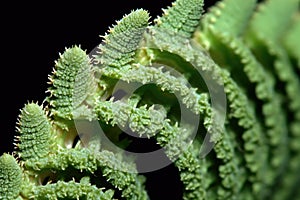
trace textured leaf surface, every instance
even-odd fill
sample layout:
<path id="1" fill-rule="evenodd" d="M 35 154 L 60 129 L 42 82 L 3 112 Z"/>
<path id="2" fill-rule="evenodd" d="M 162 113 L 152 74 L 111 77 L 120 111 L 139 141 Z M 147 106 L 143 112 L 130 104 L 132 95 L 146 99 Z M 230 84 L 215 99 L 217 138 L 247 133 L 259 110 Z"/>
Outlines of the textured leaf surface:
<path id="1" fill-rule="evenodd" d="M 102 189 L 98 189 L 97 187 L 85 182 L 83 180 L 79 183 L 78 183 L 74 181 L 67 182 L 59 181 L 57 183 L 45 185 L 46 186 L 39 186 L 35 188 L 34 198 L 37 199 L 43 200 L 47 200 L 66 199 L 66 198 L 71 199 L 76 199 L 83 198 L 93 200 L 109 200 L 113 199 L 113 195 L 114 193 L 112 190 L 102 191 Z"/>
<path id="2" fill-rule="evenodd" d="M 0 158 L 0 199 L 7 200 L 13 200 L 17 198 L 19 194 L 22 181 L 22 171 L 19 165 L 13 156 L 9 154 L 3 154 Z"/>
<path id="3" fill-rule="evenodd" d="M 124 16 L 121 20 L 117 22 L 117 25 L 110 29 L 108 34 L 104 36 L 104 44 L 100 44 L 98 48 L 99 48 L 99 55 L 95 55 L 95 58 L 99 65 L 109 66 L 116 67 L 121 67 L 133 61 L 134 59 L 135 53 L 142 38 L 142 36 L 148 24 L 149 16 L 148 12 L 144 10 L 141 9 L 134 11 L 129 14 Z"/>
<path id="4" fill-rule="evenodd" d="M 118 156 L 111 152 L 107 151 L 98 152 L 94 152 L 88 149 L 70 149 L 57 152 L 55 155 L 37 160 L 29 160 L 25 163 L 26 167 L 38 171 L 41 169 L 65 170 L 69 167 L 73 167 L 81 171 L 87 171 L 92 173 L 99 169 L 102 171 L 104 177 L 117 189 L 121 191 L 124 198 L 133 199 L 147 199 L 147 194 L 144 189 L 142 184 L 137 176 L 135 167 L 131 164 L 122 161 L 120 156 Z M 78 194 L 77 192 L 74 194 Z"/>
<path id="5" fill-rule="evenodd" d="M 30 103 L 25 105 L 21 112 L 19 116 L 19 123 L 18 130 L 19 136 L 17 136 L 18 143 L 16 144 L 17 152 L 22 159 L 38 159 L 44 157 L 48 155 L 51 149 L 51 145 L 53 145 L 52 141 L 51 128 L 50 122 L 47 117 L 45 112 L 42 107 L 34 103 Z"/>
<path id="6" fill-rule="evenodd" d="M 199 23 L 200 18 L 203 12 L 203 0 L 176 0 L 172 5 L 172 6 L 165 10 L 163 16 L 156 19 L 157 26 L 168 31 L 171 31 L 188 38 L 192 36 L 192 35 Z"/>
<path id="7" fill-rule="evenodd" d="M 50 106 L 51 114 L 58 117 L 69 120 L 72 119 L 75 112 L 81 105 L 84 106 L 83 103 L 94 89 L 95 85 L 89 58 L 85 51 L 78 46 L 74 46 L 74 47 L 66 49 L 64 53 L 60 55 L 60 58 L 56 61 L 54 70 L 50 78 L 50 82 L 51 86 L 49 89 L 50 97 L 46 98 Z M 84 116 L 87 117 L 92 117 L 90 116 Z"/>

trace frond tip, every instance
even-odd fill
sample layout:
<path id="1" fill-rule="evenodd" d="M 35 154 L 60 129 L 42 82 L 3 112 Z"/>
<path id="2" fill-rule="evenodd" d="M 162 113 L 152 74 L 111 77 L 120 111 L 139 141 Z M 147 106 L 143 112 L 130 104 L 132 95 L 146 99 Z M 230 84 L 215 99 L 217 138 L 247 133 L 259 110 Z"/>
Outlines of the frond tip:
<path id="1" fill-rule="evenodd" d="M 40 158 L 46 156 L 49 152 L 51 145 L 51 126 L 45 112 L 42 107 L 34 103 L 30 103 L 25 105 L 21 112 L 19 116 L 19 125 L 18 129 L 19 135 L 19 143 L 17 144 L 18 152 L 19 156 L 23 159 Z"/>
<path id="2" fill-rule="evenodd" d="M 95 86 L 94 83 L 93 75 L 90 63 L 90 59 L 86 52 L 79 47 L 81 46 L 75 46 L 66 49 L 63 54 L 61 54 L 59 59 L 55 63 L 55 70 L 50 78 L 51 83 L 51 87 L 49 88 L 50 96 L 46 99 L 50 105 L 50 110 L 52 115 L 65 119 L 69 120 L 73 118 L 73 113 L 75 109 L 82 105 L 84 101 L 88 96 Z"/>
<path id="3" fill-rule="evenodd" d="M 116 67 L 121 67 L 133 61 L 134 59 L 135 53 L 142 38 L 143 33 L 148 25 L 148 21 L 150 17 L 148 12 L 142 9 L 137 9 L 139 10 L 133 11 L 129 14 L 124 16 L 120 21 L 117 21 L 117 25 L 113 26 L 114 27 L 109 30 L 109 34 L 104 36 L 104 40 L 103 44 L 100 44 L 98 48 L 100 51 L 100 55 L 95 55 L 95 60 L 99 62 L 99 64 L 111 66 Z"/>
<path id="4" fill-rule="evenodd" d="M 157 25 L 158 26 L 165 29 L 169 31 L 173 31 L 185 37 L 190 38 L 198 25 L 203 12 L 203 4 L 204 6 L 203 0 L 177 0 L 172 5 L 172 6 L 165 10 L 164 11 L 164 16 L 160 17 L 155 20 Z"/>
<path id="5" fill-rule="evenodd" d="M 22 181 L 22 172 L 20 167 L 15 159 L 12 155 L 8 154 L 3 154 L 0 158 L 0 199 L 9 200 L 13 200 L 17 198 L 19 194 Z"/>

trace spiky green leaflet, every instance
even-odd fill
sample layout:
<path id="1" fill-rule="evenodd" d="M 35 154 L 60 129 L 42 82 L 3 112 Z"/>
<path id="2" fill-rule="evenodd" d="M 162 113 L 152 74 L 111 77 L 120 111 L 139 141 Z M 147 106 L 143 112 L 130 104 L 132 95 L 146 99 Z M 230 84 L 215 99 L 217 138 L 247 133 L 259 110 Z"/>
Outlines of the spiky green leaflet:
<path id="1" fill-rule="evenodd" d="M 34 158 L 38 159 L 47 156 L 51 150 L 53 144 L 52 135 L 51 125 L 47 115 L 42 106 L 35 103 L 27 103 L 21 111 L 20 115 L 19 115 L 17 131 L 18 133 L 16 146 L 17 150 L 16 151 L 19 156 L 24 160 Z"/>

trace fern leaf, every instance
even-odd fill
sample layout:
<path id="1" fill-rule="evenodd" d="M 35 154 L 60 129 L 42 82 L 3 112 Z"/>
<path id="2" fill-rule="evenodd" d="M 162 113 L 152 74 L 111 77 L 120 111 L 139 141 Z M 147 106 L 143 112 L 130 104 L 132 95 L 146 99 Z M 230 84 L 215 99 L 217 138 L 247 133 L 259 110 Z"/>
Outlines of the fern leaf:
<path id="1" fill-rule="evenodd" d="M 100 44 L 98 48 L 100 50 L 99 55 L 95 55 L 95 61 L 99 64 L 105 66 L 110 66 L 114 67 L 119 68 L 133 61 L 136 53 L 135 53 L 137 49 L 142 38 L 143 33 L 148 25 L 149 16 L 148 12 L 142 9 L 138 9 L 125 16 L 119 21 L 117 23 L 114 27 L 109 30 L 109 34 L 104 37 L 104 44 Z"/>
<path id="2" fill-rule="evenodd" d="M 85 106 L 83 102 L 87 99 L 89 95 L 93 91 L 95 91 L 95 84 L 92 69 L 90 64 L 90 60 L 88 56 L 85 51 L 80 48 L 80 46 L 75 46 L 71 48 L 67 48 L 57 61 L 56 60 L 54 71 L 50 77 L 50 81 L 51 87 L 49 88 L 50 96 L 45 99 L 49 103 L 51 115 L 64 119 L 68 120 L 73 119 L 76 113 L 79 115 L 84 112 L 78 113 L 75 109 L 82 109 L 86 108 L 86 118 L 92 118 L 91 114 Z"/>
<path id="3" fill-rule="evenodd" d="M 17 129 L 19 134 L 17 137 L 18 142 L 16 145 L 17 149 L 17 153 L 23 160 L 30 159 L 38 159 L 47 156 L 51 150 L 53 142 L 51 138 L 52 136 L 51 132 L 52 130 L 49 119 L 47 117 L 46 113 L 41 106 L 34 103 L 27 103 L 21 111 L 19 116 L 19 120 Z"/>
<path id="4" fill-rule="evenodd" d="M 138 136 L 154 139 L 177 169 L 181 182 L 184 200 L 215 199 L 222 200 L 233 199 L 272 199 L 276 200 L 297 198 L 299 194 L 297 186 L 300 181 L 299 169 L 300 165 L 300 89 L 299 68 L 300 64 L 299 23 L 299 0 L 266 0 L 261 2 L 254 0 L 221 0 L 202 17 L 204 0 L 175 0 L 173 4 L 165 10 L 161 17 L 155 18 L 154 25 L 149 26 L 149 13 L 141 8 L 125 16 L 110 29 L 97 49 L 96 55 L 91 59 L 79 45 L 66 49 L 55 63 L 54 70 L 50 77 L 49 95 L 45 100 L 48 105 L 45 109 L 36 103 L 27 103 L 18 117 L 16 153 L 21 160 L 19 164 L 13 155 L 3 154 L 0 158 L 0 199 L 116 199 L 149 200 L 144 176 L 139 175 L 136 164 L 122 153 L 103 149 L 108 146 L 98 137 L 91 135 L 96 129 L 86 129 L 85 123 L 98 122 L 113 141 L 122 146 L 130 139 L 121 131 L 127 129 Z M 76 120 L 80 120 L 84 125 L 77 130 Z M 125 95 L 117 95 L 124 89 L 118 87 L 126 87 Z M 123 141 L 118 141 L 121 134 L 126 137 Z M 194 122 L 192 117 L 197 117 L 200 121 Z"/>
<path id="5" fill-rule="evenodd" d="M 156 25 L 166 31 L 172 31 L 181 35 L 185 37 L 190 38 L 198 25 L 203 12 L 203 4 L 204 6 L 203 0 L 176 0 L 172 5 L 172 6 L 165 10 L 163 16 L 156 19 Z"/>
<path id="6" fill-rule="evenodd" d="M 213 133 L 211 136 L 211 140 L 216 142 L 220 137 L 221 133 L 221 129 L 213 120 L 213 112 L 211 109 L 207 94 L 205 93 L 198 94 L 196 88 L 193 88 L 186 85 L 187 81 L 184 77 L 178 77 L 174 76 L 167 72 L 162 72 L 163 68 L 158 68 L 149 66 L 145 66 L 137 64 L 122 70 L 111 70 L 107 68 L 103 68 L 101 72 L 105 76 L 113 78 L 117 78 L 126 82 L 138 82 L 143 84 L 147 84 L 154 83 L 163 91 L 167 91 L 176 95 L 182 103 L 184 105 L 194 113 L 203 115 L 207 129 L 211 129 Z"/>
<path id="7" fill-rule="evenodd" d="M 242 156 L 237 153 L 237 148 L 238 144 L 236 144 L 234 134 L 232 130 L 227 130 L 223 135 L 222 139 L 215 144 L 214 150 L 216 153 L 216 158 L 219 160 L 220 164 L 218 167 L 219 175 L 221 179 L 221 182 L 217 189 L 217 199 L 233 199 L 237 198 L 245 183 L 247 175 L 246 174 L 247 170 L 243 167 L 242 162 Z"/>

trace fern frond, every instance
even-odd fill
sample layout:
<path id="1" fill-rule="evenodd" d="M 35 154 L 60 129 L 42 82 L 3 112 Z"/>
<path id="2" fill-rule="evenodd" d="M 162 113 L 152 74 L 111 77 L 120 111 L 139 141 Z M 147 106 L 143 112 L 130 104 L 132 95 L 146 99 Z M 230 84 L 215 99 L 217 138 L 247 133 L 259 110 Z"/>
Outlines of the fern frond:
<path id="1" fill-rule="evenodd" d="M 74 113 L 76 116 L 76 109 L 86 109 L 86 118 L 92 118 L 91 114 L 85 106 L 83 102 L 85 101 L 92 92 L 95 92 L 95 86 L 96 86 L 92 70 L 90 63 L 90 59 L 84 50 L 81 49 L 80 46 L 73 46 L 75 47 L 68 48 L 61 54 L 59 59 L 55 63 L 55 67 L 53 72 L 49 79 L 51 85 L 49 89 L 50 96 L 45 99 L 49 104 L 50 110 L 50 114 L 63 119 L 70 120 L 74 118 Z"/>
<path id="2" fill-rule="evenodd" d="M 111 200 L 113 199 L 114 191 L 110 190 L 103 191 L 103 187 L 102 189 L 98 189 L 97 187 L 92 185 L 88 182 L 90 180 L 84 180 L 87 178 L 85 177 L 80 180 L 80 182 L 70 181 L 69 182 L 59 181 L 57 183 L 42 185 L 44 186 L 37 186 L 34 188 L 34 192 L 33 196 L 35 199 L 46 200 L 54 200 L 67 198 L 70 199 L 77 199 L 84 198 L 92 200 Z"/>
<path id="3" fill-rule="evenodd" d="M 256 102 L 261 101 L 261 104 L 257 104 L 255 109 L 261 112 L 256 113 L 263 118 L 266 135 L 270 148 L 269 159 L 271 170 L 268 171 L 269 175 L 267 181 L 268 185 L 272 185 L 273 183 L 283 171 L 282 163 L 287 162 L 288 152 L 286 148 L 288 137 L 287 123 L 285 119 L 284 111 L 281 106 L 282 100 L 275 90 L 275 81 L 271 73 L 266 70 L 260 62 L 256 59 L 254 55 L 242 39 L 241 31 L 245 31 L 245 28 L 255 7 L 255 1 L 242 1 L 231 0 L 220 2 L 217 6 L 212 8 L 206 17 L 206 21 L 203 21 L 203 28 L 199 28 L 196 34 L 196 40 L 203 45 L 209 44 L 208 49 L 214 60 L 221 66 L 229 70 L 232 75 L 234 80 L 245 90 L 248 97 L 251 101 Z M 233 17 L 234 13 L 240 13 L 239 16 L 245 16 L 240 18 Z M 221 49 L 228 53 L 224 54 L 220 54 Z M 232 19 L 227 23 L 226 18 Z M 219 15 L 215 16 L 218 11 Z M 251 6 L 247 5 L 251 2 Z"/>
<path id="4" fill-rule="evenodd" d="M 136 169 L 133 164 L 122 161 L 120 157 L 113 153 L 105 150 L 98 152 L 94 152 L 86 148 L 82 149 L 63 149 L 48 157 L 45 157 L 38 160 L 26 160 L 25 166 L 29 169 L 38 171 L 41 169 L 62 170 L 66 170 L 68 167 L 72 167 L 81 171 L 86 171 L 92 173 L 99 169 L 111 184 L 117 189 L 121 191 L 124 198 L 135 199 L 147 199 L 147 194 L 143 187 L 144 187 L 136 173 Z"/>
<path id="5" fill-rule="evenodd" d="M 49 120 L 43 108 L 39 105 L 35 103 L 27 103 L 21 111 L 19 116 L 19 120 L 17 129 L 19 136 L 17 136 L 17 141 L 18 141 L 16 145 L 17 149 L 17 153 L 23 160 L 30 159 L 38 159 L 47 156 L 50 152 L 53 144 L 52 135 L 52 128 Z"/>
<path id="6" fill-rule="evenodd" d="M 113 102 L 113 101 L 98 102 L 98 103 L 95 109 L 99 116 L 99 119 L 104 121 L 112 125 L 118 125 L 124 128 L 128 124 L 132 131 L 135 131 L 142 136 L 144 133 L 148 137 L 155 137 L 159 145 L 165 148 L 167 156 L 172 160 L 179 169 L 183 183 L 185 186 L 184 199 L 188 199 L 192 198 L 199 199 L 204 199 L 205 195 L 205 187 L 200 183 L 204 181 L 203 173 L 201 173 L 200 162 L 196 154 L 192 154 L 190 150 L 198 151 L 192 147 L 186 148 L 190 145 L 185 142 L 187 140 L 189 131 L 175 125 L 171 125 L 168 119 L 165 119 L 166 115 L 165 110 L 154 110 L 151 106 L 148 110 L 144 107 L 136 107 L 137 105 L 129 101 L 127 102 L 117 101 Z"/>
<path id="7" fill-rule="evenodd" d="M 300 176 L 295 176 L 295 169 L 300 166 L 299 157 L 298 145 L 294 146 L 292 141 L 299 140 L 300 106 L 299 98 L 300 82 L 298 77 L 295 73 L 286 51 L 283 47 L 281 37 L 283 37 L 290 26 L 293 17 L 297 12 L 299 1 L 295 0 L 284 1 L 274 0 L 270 0 L 261 5 L 258 11 L 254 16 L 250 24 L 249 33 L 246 38 L 247 43 L 258 59 L 263 64 L 266 69 L 270 70 L 276 79 L 277 91 L 287 98 L 289 103 L 282 106 L 287 108 L 287 115 L 292 116 L 288 126 L 289 132 L 288 136 L 290 143 L 290 153 L 291 155 L 289 163 L 293 163 L 288 165 L 287 172 L 283 176 L 283 180 L 280 186 L 281 190 L 277 193 L 273 195 L 275 199 L 285 199 L 289 197 L 292 186 L 296 183 Z M 274 21 L 274 16 L 278 15 L 281 17 Z M 261 59 L 263 55 L 265 59 Z M 293 150 L 293 146 L 297 148 Z M 267 26 L 263 24 L 269 24 Z"/>
<path id="8" fill-rule="evenodd" d="M 169 32 L 174 32 L 180 35 L 185 37 L 190 38 L 198 25 L 203 12 L 203 4 L 204 6 L 203 0 L 178 0 L 173 3 L 171 7 L 168 7 L 168 9 L 164 10 L 163 9 L 164 13 L 162 17 L 158 17 L 155 21 L 156 22 L 156 26 Z"/>
<path id="9" fill-rule="evenodd" d="M 235 142 L 236 138 L 234 134 L 233 130 L 227 130 L 223 135 L 222 139 L 215 144 L 214 150 L 216 153 L 216 158 L 220 161 L 220 165 L 218 166 L 218 170 L 219 174 L 217 175 L 221 178 L 221 182 L 217 189 L 217 199 L 234 199 L 239 197 L 241 191 L 245 184 L 247 175 L 246 174 L 247 170 L 245 168 L 242 163 L 243 161 L 242 157 L 237 151 L 238 144 Z"/>
<path id="10" fill-rule="evenodd" d="M 169 36 L 167 32 L 162 33 L 154 29 L 149 36 L 148 41 L 152 46 L 156 47 L 162 51 L 166 51 L 180 56 L 185 60 L 193 64 L 194 67 L 200 71 L 204 77 L 208 77 L 209 84 L 224 85 L 224 89 L 227 96 L 227 100 L 229 103 L 229 119 L 234 118 L 238 120 L 238 126 L 244 129 L 242 136 L 244 143 L 245 141 L 244 147 L 245 153 L 244 157 L 248 168 L 251 171 L 253 178 L 250 179 L 253 181 L 255 193 L 262 189 L 265 180 L 262 180 L 260 174 L 264 173 L 264 166 L 266 166 L 267 148 L 265 142 L 265 138 L 262 134 L 262 128 L 261 124 L 256 117 L 253 105 L 248 100 L 246 96 L 242 90 L 230 76 L 228 72 L 222 69 L 217 65 L 213 61 L 205 52 L 200 49 L 193 47 L 193 45 L 187 45 L 186 40 L 173 34 Z M 179 45 L 181 41 L 183 45 Z"/>
<path id="11" fill-rule="evenodd" d="M 104 36 L 103 44 L 100 44 L 98 48 L 99 50 L 99 54 L 94 55 L 97 65 L 106 66 L 110 66 L 119 68 L 133 61 L 140 42 L 141 42 L 142 36 L 148 25 L 149 16 L 148 12 L 142 9 L 137 10 L 133 11 L 129 14 L 124 16 L 120 21 L 117 21 L 117 25 L 110 29 L 108 34 Z"/>
<path id="12" fill-rule="evenodd" d="M 49 96 L 45 98 L 46 107 L 33 103 L 26 103 L 18 118 L 15 155 L 3 154 L 0 158 L 0 199 L 16 200 L 31 199 L 111 199 L 150 200 L 152 189 L 143 169 L 147 167 L 147 172 L 171 163 L 176 168 L 182 194 L 179 198 L 186 200 L 217 200 L 293 199 L 298 197 L 300 158 L 300 44 L 298 39 L 300 32 L 300 0 L 222 0 L 204 13 L 204 0 L 175 0 L 171 6 L 164 10 L 162 16 L 156 18 L 153 25 L 149 24 L 149 12 L 140 8 L 126 15 L 107 31 L 92 58 L 79 46 L 67 47 L 56 61 L 53 72 L 50 76 Z M 129 151 L 140 140 L 158 144 L 165 159 L 151 164 L 135 156 L 128 156 Z M 98 127 L 103 135 L 96 135 Z M 154 151 L 155 157 L 163 158 Z M 132 135 L 126 136 L 127 129 Z M 118 147 L 124 147 L 125 153 Z"/>

